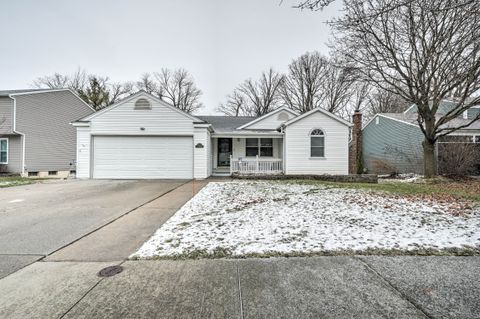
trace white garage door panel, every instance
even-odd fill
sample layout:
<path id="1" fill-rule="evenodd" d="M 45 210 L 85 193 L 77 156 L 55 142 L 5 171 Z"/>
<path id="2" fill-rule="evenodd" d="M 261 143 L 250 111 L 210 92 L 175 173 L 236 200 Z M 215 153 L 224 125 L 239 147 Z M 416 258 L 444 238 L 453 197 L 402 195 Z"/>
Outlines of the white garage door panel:
<path id="1" fill-rule="evenodd" d="M 93 172 L 93 178 L 149 178 L 154 179 L 158 178 L 187 179 L 192 178 L 193 148 L 193 142 L 191 137 L 165 137 L 98 136 L 94 137 Z"/>

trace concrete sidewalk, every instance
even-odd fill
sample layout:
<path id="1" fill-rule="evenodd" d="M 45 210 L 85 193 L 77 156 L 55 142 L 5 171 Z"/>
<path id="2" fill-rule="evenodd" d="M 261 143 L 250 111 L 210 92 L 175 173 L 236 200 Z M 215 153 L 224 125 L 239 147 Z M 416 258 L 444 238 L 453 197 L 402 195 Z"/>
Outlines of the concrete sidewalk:
<path id="1" fill-rule="evenodd" d="M 0 318 L 258 318 L 477 318 L 480 311 L 480 277 L 480 257 L 307 257 L 303 258 L 281 258 L 234 260 L 230 259 L 185 261 L 128 261 L 123 263 L 124 272 L 109 278 L 98 278 L 96 273 L 105 266 L 114 263 L 94 262 L 38 262 L 0 280 Z"/>

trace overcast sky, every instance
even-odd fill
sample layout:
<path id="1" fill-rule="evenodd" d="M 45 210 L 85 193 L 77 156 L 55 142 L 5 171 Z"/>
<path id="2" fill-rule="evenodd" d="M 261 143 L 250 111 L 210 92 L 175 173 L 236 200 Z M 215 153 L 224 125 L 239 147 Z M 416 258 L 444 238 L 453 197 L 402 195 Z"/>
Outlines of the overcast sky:
<path id="1" fill-rule="evenodd" d="M 189 70 L 203 94 L 202 100 L 206 107 L 199 114 L 211 114 L 237 84 L 248 78 L 258 78 L 262 71 L 271 66 L 279 71 L 285 71 L 290 61 L 305 52 L 315 50 L 328 53 L 326 43 L 331 32 L 325 21 L 338 14 L 341 1 L 337 1 L 323 12 L 301 11 L 290 7 L 298 1 L 284 0 L 282 5 L 279 0 L 85 0 L 79 1 L 19 0 L 2 2 L 0 13 L 0 28 L 2 35 L 0 46 L 0 89 L 17 89 L 30 87 L 32 81 L 37 77 L 55 73 L 72 73 L 79 67 L 85 68 L 87 72 L 109 77 L 115 81 L 137 80 L 142 73 L 157 71 L 163 67 L 172 68 L 183 67 Z"/>

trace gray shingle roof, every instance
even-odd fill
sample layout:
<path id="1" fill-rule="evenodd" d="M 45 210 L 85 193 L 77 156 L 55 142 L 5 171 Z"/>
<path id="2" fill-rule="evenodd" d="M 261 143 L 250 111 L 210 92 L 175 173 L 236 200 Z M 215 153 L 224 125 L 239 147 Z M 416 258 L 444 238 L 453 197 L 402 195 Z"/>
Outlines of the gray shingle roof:
<path id="1" fill-rule="evenodd" d="M 403 121 L 417 125 L 418 125 L 417 118 L 417 114 L 411 113 L 405 114 L 407 113 L 380 113 L 380 115 L 384 115 L 384 116 Z M 442 128 L 452 128 L 461 126 L 469 123 L 472 120 L 468 120 L 461 118 L 458 118 L 454 119 L 442 126 Z M 480 121 L 476 121 L 469 126 L 463 129 L 471 129 L 476 130 L 480 129 Z"/>
<path id="2" fill-rule="evenodd" d="M 11 94 L 25 93 L 32 92 L 45 91 L 47 92 L 53 90 L 59 90 L 57 89 L 19 89 L 15 90 L 0 90 L 0 97 L 7 97 Z"/>
<path id="3" fill-rule="evenodd" d="M 257 117 L 247 117 L 241 116 L 243 117 L 223 116 L 195 116 L 198 118 L 212 125 L 214 129 L 217 133 L 221 133 L 234 132 L 239 127 L 255 119 Z"/>

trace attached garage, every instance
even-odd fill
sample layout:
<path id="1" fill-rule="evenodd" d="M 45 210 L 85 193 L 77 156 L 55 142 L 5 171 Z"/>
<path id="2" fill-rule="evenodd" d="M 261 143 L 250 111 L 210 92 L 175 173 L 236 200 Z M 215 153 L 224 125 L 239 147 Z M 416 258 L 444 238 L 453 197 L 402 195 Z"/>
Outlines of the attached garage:
<path id="1" fill-rule="evenodd" d="M 112 179 L 191 179 L 193 176 L 193 137 L 137 136 L 93 136 L 93 178 Z"/>
<path id="2" fill-rule="evenodd" d="M 77 121 L 72 123 L 77 129 L 77 178 L 116 179 L 202 179 L 209 177 L 211 164 L 210 134 L 212 130 L 211 125 L 206 123 L 194 116 L 186 113 L 155 97 L 143 91 L 141 91 L 115 104 Z"/>

